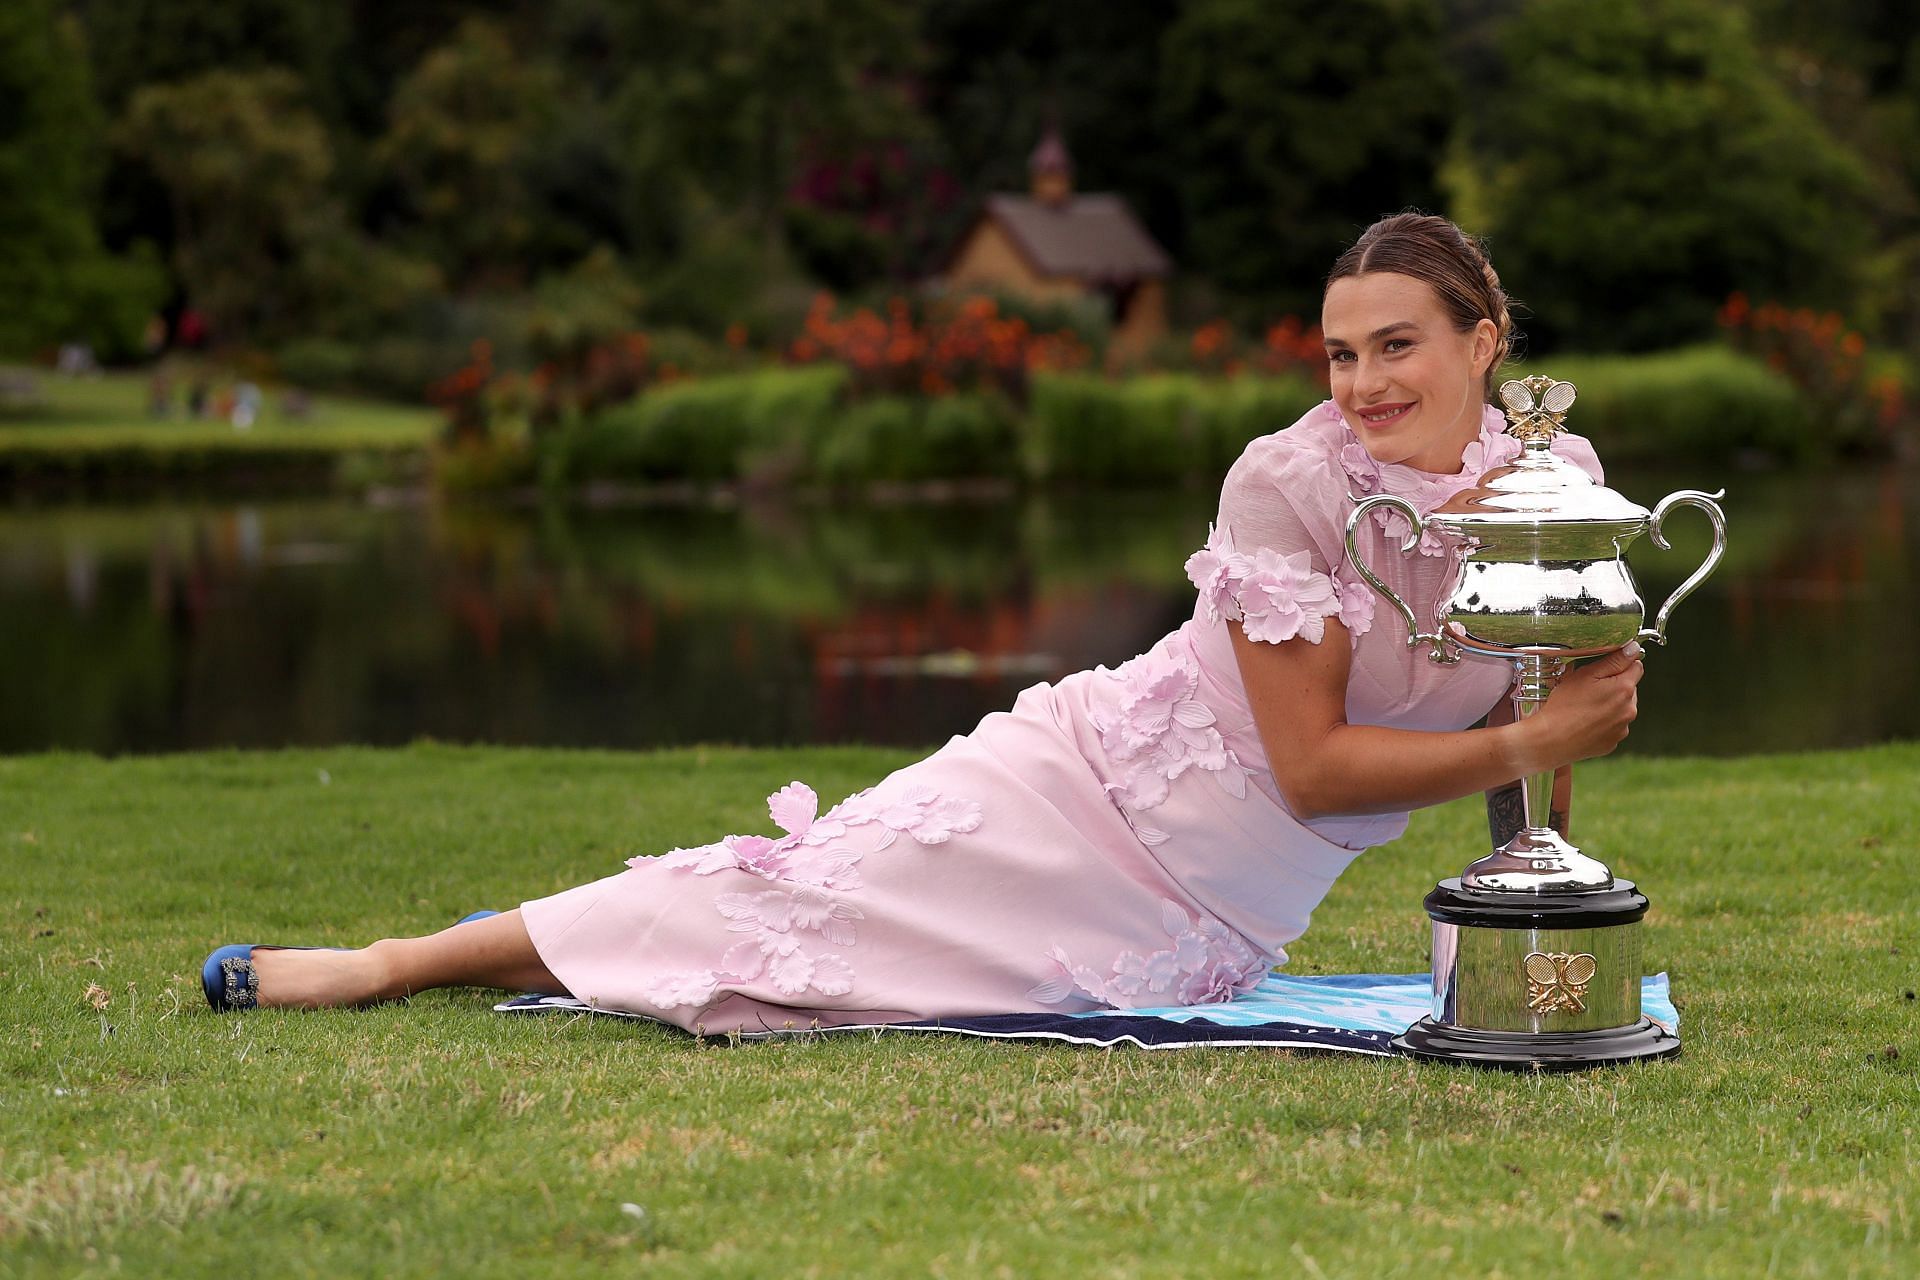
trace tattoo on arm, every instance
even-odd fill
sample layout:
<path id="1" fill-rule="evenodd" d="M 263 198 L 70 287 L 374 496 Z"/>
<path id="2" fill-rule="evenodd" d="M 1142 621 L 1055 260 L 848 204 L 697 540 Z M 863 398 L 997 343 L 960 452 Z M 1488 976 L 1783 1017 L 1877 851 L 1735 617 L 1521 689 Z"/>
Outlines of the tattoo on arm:
<path id="1" fill-rule="evenodd" d="M 1524 802 L 1521 785 L 1509 784 L 1486 792 L 1489 830 L 1495 849 L 1503 846 L 1525 826 Z M 1568 830 L 1569 814 L 1565 809 L 1551 808 L 1548 815 L 1548 825 L 1564 839 L 1570 839 Z"/>
<path id="2" fill-rule="evenodd" d="M 1522 785 L 1517 782 L 1488 790 L 1486 796 L 1489 829 L 1494 849 L 1503 846 L 1525 827 L 1525 809 Z"/>

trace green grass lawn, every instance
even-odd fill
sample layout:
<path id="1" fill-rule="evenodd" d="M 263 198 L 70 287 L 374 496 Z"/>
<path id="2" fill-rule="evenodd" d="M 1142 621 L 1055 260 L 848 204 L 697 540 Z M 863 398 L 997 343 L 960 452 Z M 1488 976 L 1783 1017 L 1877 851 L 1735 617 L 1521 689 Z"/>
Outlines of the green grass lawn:
<path id="1" fill-rule="evenodd" d="M 355 944 L 384 933 L 416 932 L 617 870 L 625 857 L 731 831 L 769 830 L 759 797 L 798 776 L 834 799 L 911 757 L 882 750 L 695 750 L 639 755 L 430 746 L 119 759 L 58 755 L 0 759 L 0 1275 L 686 1275 L 1909 1276 L 1918 1273 L 1920 1016 L 1920 746 L 1745 760 L 1620 759 L 1581 766 L 1574 834 L 1649 892 L 1648 967 L 1672 974 L 1687 1050 L 1678 1061 L 1573 1076 L 1523 1077 L 1393 1061 L 1256 1051 L 1096 1051 L 933 1038 L 847 1038 L 730 1047 L 614 1020 L 503 1018 L 481 991 L 446 991 L 375 1011 L 212 1016 L 198 993 L 197 962 L 224 940 Z M 1418 902 L 1434 877 L 1455 873 L 1485 838 L 1477 804 L 1419 814 L 1407 838 L 1356 863 L 1294 951 L 1301 972 L 1424 970 L 1427 926 Z"/>
<path id="2" fill-rule="evenodd" d="M 23 480 L 89 480 L 150 477 L 161 478 L 296 468 L 332 471 L 343 458 L 422 455 L 439 428 L 436 412 L 420 406 L 316 396 L 305 419 L 289 415 L 283 389 L 267 390 L 258 420 L 244 431 L 219 418 L 188 418 L 183 410 L 188 376 L 174 376 L 172 416 L 157 419 L 147 413 L 148 374 L 112 372 L 95 378 L 68 378 L 40 370 L 0 369 L 0 375 L 31 378 L 37 392 L 31 405 L 0 410 L 0 475 Z M 213 381 L 216 389 L 231 387 L 231 377 Z"/>

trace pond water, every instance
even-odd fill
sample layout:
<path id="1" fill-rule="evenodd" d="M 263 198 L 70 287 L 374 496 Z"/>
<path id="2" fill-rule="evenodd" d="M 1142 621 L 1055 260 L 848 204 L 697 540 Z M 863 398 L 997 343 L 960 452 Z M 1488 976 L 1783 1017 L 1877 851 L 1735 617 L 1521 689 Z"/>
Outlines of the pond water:
<path id="1" fill-rule="evenodd" d="M 0 751 L 63 747 L 109 752 L 435 739 L 632 748 L 700 742 L 933 744 L 966 729 L 1034 682 L 1139 653 L 1191 612 L 1182 561 L 1204 538 L 1215 495 L 1195 492 L 878 506 L 761 504 L 505 510 L 436 507 L 408 500 L 17 507 L 0 515 Z M 1889 470 L 1796 477 L 1696 471 L 1611 474 L 1612 485 L 1646 505 L 1675 488 L 1726 485 L 1731 550 L 1716 576 L 1675 613 L 1669 648 L 1651 653 L 1629 752 L 1730 754 L 1920 738 L 1920 474 Z M 1679 512 L 1670 554 L 1639 541 L 1630 556 L 1651 608 L 1705 553 L 1705 520 Z"/>

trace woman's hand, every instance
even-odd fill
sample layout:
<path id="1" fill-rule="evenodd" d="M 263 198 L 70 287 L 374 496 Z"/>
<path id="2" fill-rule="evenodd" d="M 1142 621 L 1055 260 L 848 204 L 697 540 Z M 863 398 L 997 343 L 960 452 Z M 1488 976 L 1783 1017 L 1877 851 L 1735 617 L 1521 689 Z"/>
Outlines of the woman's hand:
<path id="1" fill-rule="evenodd" d="M 1637 687 L 1644 672 L 1639 643 L 1631 642 L 1619 651 L 1576 667 L 1563 676 L 1543 706 L 1519 726 L 1526 744 L 1525 773 L 1535 773 L 1612 752 L 1627 735 L 1637 712 Z"/>

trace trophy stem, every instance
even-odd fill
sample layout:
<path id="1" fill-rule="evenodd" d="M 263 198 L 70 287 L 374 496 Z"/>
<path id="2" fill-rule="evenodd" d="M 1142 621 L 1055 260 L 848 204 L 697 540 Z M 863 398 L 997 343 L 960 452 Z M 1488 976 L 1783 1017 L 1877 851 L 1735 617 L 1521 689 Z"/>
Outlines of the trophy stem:
<path id="1" fill-rule="evenodd" d="M 1582 893 L 1606 890 L 1614 883 L 1609 868 L 1569 843 L 1548 823 L 1555 770 L 1549 769 L 1521 779 L 1525 826 L 1504 845 L 1468 866 L 1460 879 L 1466 890 L 1529 893 Z M 1513 657 L 1518 676 L 1511 692 L 1515 723 L 1521 723 L 1539 710 L 1569 667 L 1566 661 L 1546 654 L 1528 653 Z"/>
<path id="2" fill-rule="evenodd" d="M 1513 681 L 1513 723 L 1521 723 L 1544 706 L 1560 677 L 1567 675 L 1567 664 L 1556 658 L 1529 654 L 1515 662 L 1520 678 Z M 1530 773 L 1521 779 L 1521 797 L 1528 831 L 1543 831 L 1551 825 L 1548 820 L 1553 804 L 1553 769 Z"/>
<path id="3" fill-rule="evenodd" d="M 1517 677 L 1511 693 L 1515 724 L 1522 723 L 1538 711 L 1566 671 L 1567 665 L 1564 661 L 1537 655 L 1530 655 L 1516 661 Z M 1548 829 L 1555 770 L 1549 769 L 1526 776 L 1522 781 L 1525 828 L 1535 831 Z"/>

